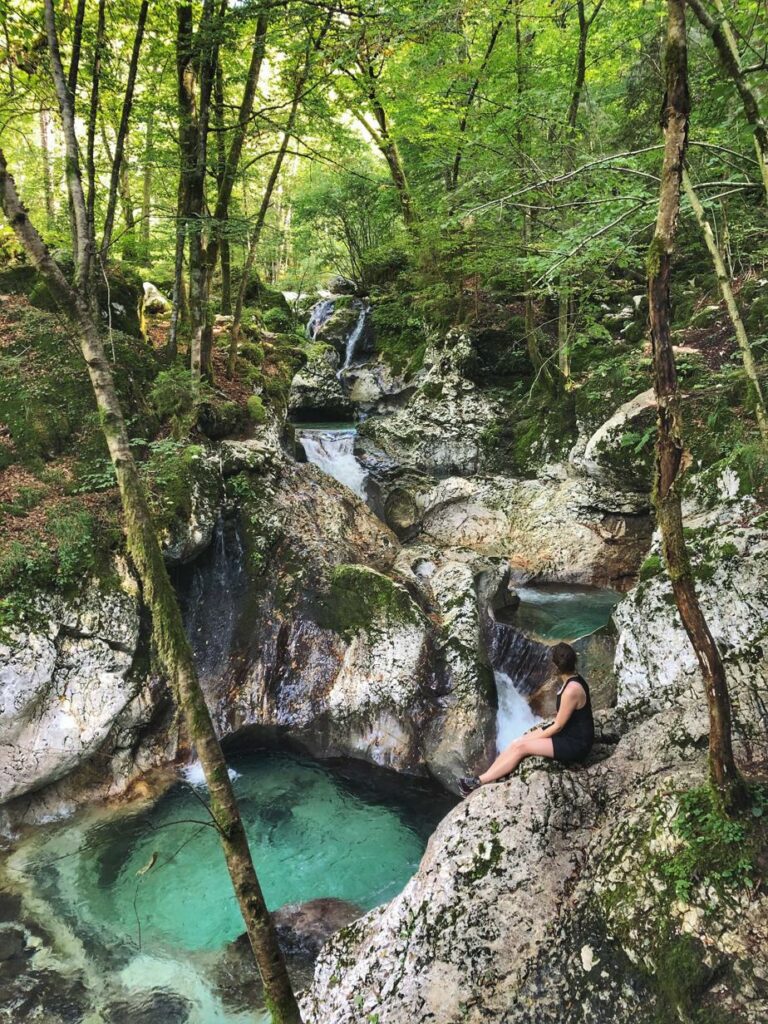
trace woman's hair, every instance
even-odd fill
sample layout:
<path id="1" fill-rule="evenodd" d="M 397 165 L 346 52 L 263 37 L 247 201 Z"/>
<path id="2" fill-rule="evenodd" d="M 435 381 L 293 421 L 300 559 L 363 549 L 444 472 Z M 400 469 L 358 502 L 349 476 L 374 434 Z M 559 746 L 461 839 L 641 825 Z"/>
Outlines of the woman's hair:
<path id="1" fill-rule="evenodd" d="M 557 644 L 552 648 L 551 653 L 552 660 L 559 671 L 564 673 L 574 671 L 577 661 L 577 654 L 573 647 L 566 643 L 562 642 Z"/>

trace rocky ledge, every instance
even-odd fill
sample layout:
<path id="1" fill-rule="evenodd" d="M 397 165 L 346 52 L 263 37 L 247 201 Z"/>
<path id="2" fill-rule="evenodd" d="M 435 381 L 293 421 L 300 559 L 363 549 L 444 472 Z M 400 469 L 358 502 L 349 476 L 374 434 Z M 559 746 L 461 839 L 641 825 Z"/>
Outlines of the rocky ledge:
<path id="1" fill-rule="evenodd" d="M 601 1024 L 687 1020 L 762 1022 L 768 1013 L 768 899 L 760 887 L 713 873 L 687 871 L 685 829 L 679 824 L 687 793 L 706 780 L 707 718 L 700 677 L 682 639 L 682 631 L 660 577 L 631 594 L 619 608 L 619 708 L 601 713 L 603 734 L 620 742 L 597 750 L 595 762 L 575 770 L 532 760 L 512 780 L 481 789 L 446 817 L 432 838 L 418 872 L 399 897 L 338 932 L 323 949 L 303 1009 L 311 1024 L 416 1024 L 438 1021 L 442 1024 L 575 1024 L 586 1019 Z M 695 563 L 705 606 L 712 611 L 728 571 L 729 612 L 712 618 L 725 651 L 736 720 L 738 756 L 744 763 L 764 763 L 768 755 L 768 666 L 765 653 L 765 528 L 743 506 L 702 517 Z M 728 569 L 716 569 L 724 543 L 734 545 Z"/>

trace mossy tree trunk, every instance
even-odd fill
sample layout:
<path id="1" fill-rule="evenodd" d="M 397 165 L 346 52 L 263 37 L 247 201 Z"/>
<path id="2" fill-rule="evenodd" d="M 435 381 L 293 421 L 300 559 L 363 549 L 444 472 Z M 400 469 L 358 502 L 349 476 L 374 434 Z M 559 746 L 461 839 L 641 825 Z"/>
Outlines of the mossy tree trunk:
<path id="1" fill-rule="evenodd" d="M 763 390 L 752 350 L 733 290 L 730 277 L 703 207 L 696 193 L 687 170 L 684 170 L 682 180 L 684 189 L 703 234 L 706 245 L 712 259 L 720 290 L 733 326 L 746 374 L 750 382 L 754 397 L 756 418 L 763 441 L 768 445 L 768 418 Z"/>
<path id="2" fill-rule="evenodd" d="M 690 102 L 688 90 L 685 0 L 667 0 L 668 20 L 666 55 L 666 88 L 662 116 L 665 140 L 658 215 L 648 258 L 648 285 L 654 381 L 658 410 L 658 429 L 654 494 L 664 556 L 680 617 L 697 657 L 703 675 L 709 714 L 709 763 L 711 779 L 728 813 L 736 810 L 744 804 L 745 790 L 733 757 L 730 701 L 722 658 L 704 616 L 697 596 L 684 535 L 681 504 L 682 478 L 690 459 L 683 442 L 682 406 L 671 339 L 671 313 L 670 292 L 671 264 L 679 215 L 681 187 L 687 141 Z"/>
<path id="3" fill-rule="evenodd" d="M 732 80 L 739 94 L 747 121 L 752 127 L 756 151 L 763 185 L 768 199 L 768 126 L 762 114 L 758 94 L 751 86 L 742 66 L 737 44 L 732 28 L 728 20 L 722 0 L 713 0 L 717 15 L 713 16 L 701 0 L 689 0 L 690 5 L 699 21 L 711 37 L 724 71 Z"/>
<path id="4" fill-rule="evenodd" d="M 248 843 L 227 770 L 227 766 L 200 685 L 178 605 L 165 565 L 148 505 L 145 490 L 136 465 L 111 370 L 98 329 L 82 292 L 71 287 L 27 216 L 0 149 L 0 197 L 4 213 L 32 262 L 47 280 L 73 324 L 90 377 L 101 422 L 118 483 L 124 514 L 128 550 L 141 582 L 143 598 L 152 615 L 153 640 L 160 663 L 171 684 L 178 705 L 182 710 L 188 735 L 200 758 L 209 790 L 213 822 L 219 834 L 233 887 L 241 910 L 275 1024 L 296 1024 L 301 1018 L 277 940 L 277 936 L 254 869 Z"/>
<path id="5" fill-rule="evenodd" d="M 225 761 L 198 678 L 176 597 L 169 579 L 147 501 L 145 489 L 134 460 L 127 429 L 90 296 L 90 277 L 82 269 L 94 250 L 93 224 L 88 221 L 75 129 L 74 102 L 62 69 L 53 0 L 45 0 L 46 26 L 52 69 L 67 146 L 67 184 L 76 230 L 77 273 L 75 286 L 71 286 L 29 219 L 0 149 L 0 206 L 31 261 L 44 276 L 72 324 L 88 370 L 101 423 L 118 484 L 124 513 L 127 547 L 141 583 L 143 599 L 152 616 L 153 639 L 159 661 L 182 712 L 189 737 L 201 761 L 210 796 L 212 821 L 219 835 L 230 877 L 264 986 L 266 999 L 275 1024 L 300 1024 L 301 1019 L 274 928 L 255 870 Z M 87 231 L 87 239 L 80 238 L 79 231 Z"/>

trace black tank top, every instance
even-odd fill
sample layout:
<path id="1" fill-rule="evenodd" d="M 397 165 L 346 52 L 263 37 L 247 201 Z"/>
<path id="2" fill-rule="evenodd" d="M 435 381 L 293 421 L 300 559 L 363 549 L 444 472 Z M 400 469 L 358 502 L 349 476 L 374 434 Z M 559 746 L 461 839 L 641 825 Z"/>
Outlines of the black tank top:
<path id="1" fill-rule="evenodd" d="M 557 694 L 556 709 L 559 713 L 563 691 L 571 681 L 576 681 L 582 685 L 586 695 L 586 703 L 582 708 L 574 710 L 559 735 L 581 741 L 590 745 L 594 742 L 594 724 L 589 687 L 581 675 L 576 674 L 570 677 Z"/>

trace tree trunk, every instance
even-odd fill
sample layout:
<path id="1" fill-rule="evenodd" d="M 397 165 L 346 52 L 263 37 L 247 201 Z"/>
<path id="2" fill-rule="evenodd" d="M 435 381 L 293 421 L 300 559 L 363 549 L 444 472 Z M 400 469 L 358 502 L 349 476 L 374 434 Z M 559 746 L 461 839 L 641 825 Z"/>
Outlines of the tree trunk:
<path id="1" fill-rule="evenodd" d="M 687 170 L 683 170 L 682 180 L 686 195 L 690 203 L 703 234 L 705 242 L 712 259 L 720 290 L 726 305 L 740 350 L 745 371 L 753 390 L 756 417 L 763 441 L 768 445 L 768 418 L 764 394 L 748 337 L 731 284 L 731 280 L 703 207 L 694 189 Z"/>
<path id="2" fill-rule="evenodd" d="M 65 173 L 68 193 L 71 198 L 71 205 L 73 232 L 73 251 L 75 262 L 75 281 L 78 286 L 86 286 L 89 281 L 93 249 L 88 228 L 87 208 L 80 174 L 78 141 L 76 136 L 73 97 L 64 75 L 56 27 L 54 0 L 45 0 L 45 24 L 51 63 L 51 70 L 62 120 L 62 125 L 65 148 Z"/>
<path id="3" fill-rule="evenodd" d="M 747 121 L 752 126 L 756 150 L 764 189 L 768 198 L 768 127 L 762 115 L 758 95 L 751 87 L 743 71 L 736 41 L 721 0 L 713 0 L 718 13 L 718 18 L 713 17 L 704 5 L 701 0 L 687 0 L 699 21 L 711 36 L 724 70 L 731 78 L 740 96 Z"/>
<path id="4" fill-rule="evenodd" d="M 142 201 L 140 239 L 144 260 L 149 261 L 151 236 L 152 190 L 152 168 L 154 124 L 154 107 L 150 106 L 147 114 L 142 185 Z"/>
<path id="5" fill-rule="evenodd" d="M 72 55 L 67 81 L 68 86 L 73 102 L 76 95 L 79 72 L 80 55 L 82 43 L 83 26 L 85 13 L 86 0 L 78 0 L 75 16 L 73 30 Z"/>
<path id="6" fill-rule="evenodd" d="M 648 287 L 655 390 L 658 408 L 658 428 L 654 496 L 664 556 L 679 614 L 697 657 L 703 674 L 710 721 L 709 752 L 710 776 L 727 812 L 742 806 L 746 792 L 733 758 L 730 703 L 723 662 L 699 604 L 684 537 L 681 504 L 682 477 L 690 460 L 683 443 L 682 408 L 670 332 L 671 317 L 670 298 L 671 265 L 680 206 L 680 194 L 686 147 L 690 104 L 688 91 L 685 0 L 667 0 L 668 26 L 666 53 L 666 89 L 663 112 L 665 144 L 657 222 L 648 257 Z"/>
<path id="7" fill-rule="evenodd" d="M 50 148 L 50 121 L 49 112 L 42 106 L 39 113 L 39 125 L 43 166 L 43 179 L 45 199 L 47 231 L 52 231 L 55 225 L 55 218 L 56 214 L 54 200 L 53 179 Z"/>
<path id="8" fill-rule="evenodd" d="M 153 637 L 157 655 L 184 716 L 187 731 L 202 764 L 211 800 L 211 814 L 221 840 L 230 877 L 263 982 L 274 1024 L 300 1024 L 300 1014 L 289 980 L 272 921 L 259 885 L 225 761 L 197 675 L 177 601 L 162 556 L 143 484 L 134 460 L 127 431 L 108 360 L 105 355 L 99 331 L 82 291 L 72 289 L 28 218 L 0 150 L 0 198 L 5 215 L 27 253 L 57 295 L 75 330 L 92 384 L 101 423 L 115 471 L 124 512 L 127 546 L 141 583 L 144 600 L 152 615 Z"/>
<path id="9" fill-rule="evenodd" d="M 133 102 L 139 60 L 150 0 L 143 0 L 140 9 L 130 62 L 121 115 L 115 146 L 101 248 L 101 257 L 102 261 L 108 257 L 112 236 L 119 185 L 123 168 L 125 143 L 127 138 Z"/>
<path id="10" fill-rule="evenodd" d="M 99 110 L 99 100 L 102 60 L 105 43 L 106 25 L 105 0 L 99 0 L 97 28 L 92 69 L 92 84 L 88 119 L 86 129 L 86 159 L 87 195 L 86 212 L 88 227 L 88 239 L 95 239 L 96 168 L 95 163 L 95 141 Z M 95 273 L 95 268 L 91 259 L 89 266 L 90 274 Z M 90 247 L 94 257 L 96 253 L 95 245 Z"/>
<path id="11" fill-rule="evenodd" d="M 332 15 L 328 13 L 316 39 L 308 45 L 304 63 L 296 78 L 290 111 L 280 146 L 267 182 L 251 237 L 238 291 L 230 337 L 230 344 L 227 369 L 228 376 L 232 377 L 235 371 L 242 315 L 248 284 L 258 250 L 262 231 L 293 131 L 303 92 L 311 72 L 313 55 L 320 50 L 331 23 Z"/>

